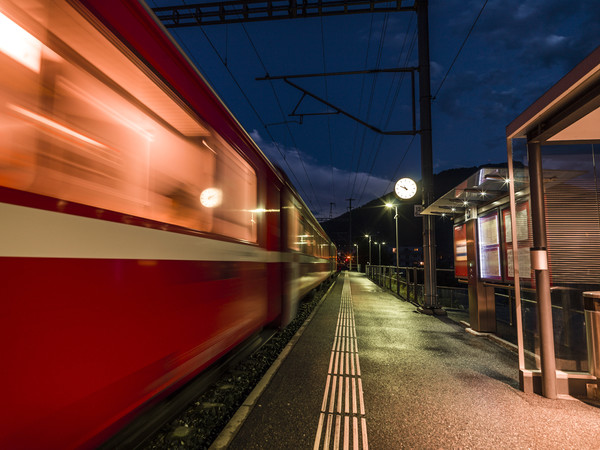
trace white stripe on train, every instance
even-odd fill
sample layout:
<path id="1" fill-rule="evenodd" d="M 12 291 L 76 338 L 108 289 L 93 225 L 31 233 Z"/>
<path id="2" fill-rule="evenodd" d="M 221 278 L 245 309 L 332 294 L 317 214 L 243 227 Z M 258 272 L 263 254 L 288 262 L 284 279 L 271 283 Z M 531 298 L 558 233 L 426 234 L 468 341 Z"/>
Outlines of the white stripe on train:
<path id="1" fill-rule="evenodd" d="M 117 259 L 179 260 L 198 261 L 219 261 L 327 263 L 326 259 L 321 258 L 317 259 L 307 255 L 269 251 L 257 246 L 240 243 L 229 242 L 89 218 L 10 204 L 0 203 L 0 257 L 35 257 L 60 258 Z"/>

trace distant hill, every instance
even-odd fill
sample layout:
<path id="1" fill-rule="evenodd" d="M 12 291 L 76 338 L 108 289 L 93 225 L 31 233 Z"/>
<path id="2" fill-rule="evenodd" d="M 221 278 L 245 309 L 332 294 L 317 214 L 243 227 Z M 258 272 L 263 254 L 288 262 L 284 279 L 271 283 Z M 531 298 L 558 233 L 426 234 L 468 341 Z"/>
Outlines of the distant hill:
<path id="1" fill-rule="evenodd" d="M 399 247 L 422 247 L 422 218 L 414 216 L 414 205 L 420 204 L 421 181 L 418 181 L 419 191 L 416 197 L 408 201 L 401 201 L 391 192 L 362 206 L 335 218 L 320 223 L 323 228 L 337 245 L 339 250 L 349 252 L 355 242 L 359 244 L 359 256 L 361 264 L 366 264 L 367 234 L 372 235 L 372 242 L 383 241 L 388 244 L 382 251 L 382 264 L 393 264 L 395 260 L 392 249 L 395 245 L 394 214 L 392 210 L 385 207 L 385 203 L 389 202 L 398 204 Z M 506 163 L 452 169 L 446 170 L 434 175 L 434 199 L 439 198 L 483 167 L 506 167 Z M 436 255 L 438 259 L 438 267 L 453 267 L 453 253 L 452 220 L 448 218 L 436 217 Z M 350 216 L 352 220 L 352 238 L 350 241 Z M 378 253 L 374 252 L 373 261 Z"/>

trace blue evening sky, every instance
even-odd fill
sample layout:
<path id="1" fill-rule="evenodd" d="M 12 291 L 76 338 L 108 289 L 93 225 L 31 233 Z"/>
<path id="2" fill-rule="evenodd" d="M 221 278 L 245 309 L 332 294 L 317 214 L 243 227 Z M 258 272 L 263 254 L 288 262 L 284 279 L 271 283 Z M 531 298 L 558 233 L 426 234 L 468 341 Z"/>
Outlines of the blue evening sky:
<path id="1" fill-rule="evenodd" d="M 315 216 L 322 218 L 339 215 L 348 209 L 348 198 L 353 198 L 353 207 L 359 206 L 392 190 L 395 179 L 405 176 L 420 179 L 420 144 L 418 136 L 382 136 L 340 114 L 308 116 L 290 117 L 302 94 L 282 81 L 255 81 L 256 77 L 313 73 L 397 68 L 417 65 L 416 14 L 407 11 L 387 14 L 380 13 L 174 29 L 169 30 L 225 103 L 267 156 L 286 171 Z M 600 0 L 487 0 L 429 0 L 430 32 L 431 94 L 436 96 L 432 104 L 434 171 L 506 161 L 505 126 L 600 44 Z M 390 73 L 309 78 L 292 80 L 302 87 L 377 128 L 388 131 L 407 130 L 412 127 L 410 76 Z M 328 107 L 306 97 L 296 110 L 301 113 L 325 113 Z M 456 62 L 440 89 L 440 84 L 485 2 L 485 8 Z M 197 1 L 146 0 L 150 7 L 202 3 Z"/>

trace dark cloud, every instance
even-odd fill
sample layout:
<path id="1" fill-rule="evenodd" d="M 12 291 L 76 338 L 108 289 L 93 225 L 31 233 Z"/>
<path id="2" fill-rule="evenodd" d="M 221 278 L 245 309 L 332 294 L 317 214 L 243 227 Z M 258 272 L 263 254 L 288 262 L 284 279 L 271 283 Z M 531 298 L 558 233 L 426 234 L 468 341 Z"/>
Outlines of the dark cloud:
<path id="1" fill-rule="evenodd" d="M 257 130 L 253 130 L 250 135 L 272 162 L 284 170 L 316 217 L 323 218 L 329 217 L 331 203 L 333 203 L 333 217 L 344 213 L 348 206 L 348 185 L 356 185 L 353 207 L 359 206 L 390 191 L 390 183 L 388 179 L 372 176 L 364 172 L 353 172 L 328 165 L 321 164 L 312 156 L 293 148 L 289 148 L 279 143 L 266 142 Z M 305 169 L 309 176 L 305 177 Z"/>

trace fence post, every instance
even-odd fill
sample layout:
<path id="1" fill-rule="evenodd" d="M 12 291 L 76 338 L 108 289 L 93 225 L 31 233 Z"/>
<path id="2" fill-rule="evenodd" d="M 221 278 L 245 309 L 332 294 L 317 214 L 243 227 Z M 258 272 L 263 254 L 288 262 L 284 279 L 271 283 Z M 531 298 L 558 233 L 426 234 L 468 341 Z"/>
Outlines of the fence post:
<path id="1" fill-rule="evenodd" d="M 418 305 L 418 295 L 417 291 L 418 283 L 418 272 L 416 267 L 413 267 L 413 290 L 414 300 Z"/>
<path id="2" fill-rule="evenodd" d="M 508 291 L 509 313 L 509 317 L 510 317 L 509 321 L 509 325 L 512 326 L 513 326 L 513 307 L 512 302 L 513 304 L 512 288 L 511 290 L 510 287 L 506 290 Z"/>

